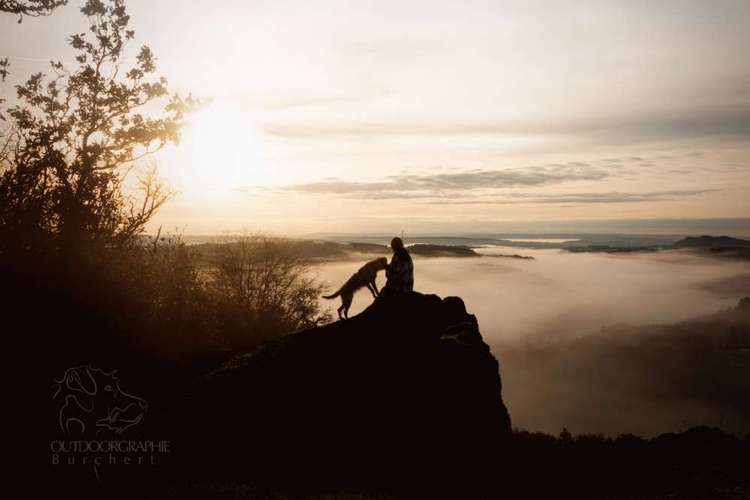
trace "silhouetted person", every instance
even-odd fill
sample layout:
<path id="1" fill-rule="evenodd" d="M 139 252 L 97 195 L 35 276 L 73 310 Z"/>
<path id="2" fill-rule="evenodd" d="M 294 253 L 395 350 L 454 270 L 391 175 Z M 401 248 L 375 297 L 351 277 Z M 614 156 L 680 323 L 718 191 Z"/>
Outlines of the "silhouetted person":
<path id="1" fill-rule="evenodd" d="M 401 238 L 394 237 L 391 242 L 391 247 L 394 253 L 390 262 L 386 269 L 386 275 L 387 281 L 380 294 L 388 295 L 412 291 L 414 282 L 413 271 L 413 263 L 411 257 L 405 247 Z"/>

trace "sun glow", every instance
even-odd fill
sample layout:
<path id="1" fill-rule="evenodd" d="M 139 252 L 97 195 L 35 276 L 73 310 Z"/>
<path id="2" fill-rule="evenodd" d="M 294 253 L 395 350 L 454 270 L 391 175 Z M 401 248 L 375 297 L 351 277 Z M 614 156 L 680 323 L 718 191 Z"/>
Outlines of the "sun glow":
<path id="1" fill-rule="evenodd" d="M 272 173 L 263 160 L 262 143 L 252 116 L 248 113 L 228 106 L 214 104 L 191 115 L 188 126 L 183 130 L 180 144 L 175 149 L 167 177 L 170 183 L 180 192 L 194 194 L 223 193 L 243 187 L 272 184 Z"/>

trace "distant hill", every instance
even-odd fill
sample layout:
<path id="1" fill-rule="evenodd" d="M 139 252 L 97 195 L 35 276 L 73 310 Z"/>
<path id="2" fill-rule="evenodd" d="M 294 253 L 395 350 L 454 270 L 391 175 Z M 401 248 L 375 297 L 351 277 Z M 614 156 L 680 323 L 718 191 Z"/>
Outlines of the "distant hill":
<path id="1" fill-rule="evenodd" d="M 409 252 L 414 255 L 435 257 L 436 256 L 465 257 L 476 257 L 481 255 L 469 247 L 461 245 L 449 245 L 423 244 L 415 244 L 408 247 Z"/>
<path id="2" fill-rule="evenodd" d="M 671 247 L 680 249 L 684 248 L 701 249 L 743 248 L 750 248 L 750 241 L 741 239 L 734 238 L 727 236 L 712 236 L 705 235 L 698 237 L 686 237 L 674 243 Z"/>
<path id="3" fill-rule="evenodd" d="M 726 236 L 714 236 L 705 235 L 698 237 L 686 237 L 668 245 L 623 246 L 606 244 L 569 246 L 564 249 L 574 253 L 634 253 L 653 252 L 661 250 L 690 250 L 715 256 L 745 259 L 750 259 L 750 241 Z"/>
<path id="4" fill-rule="evenodd" d="M 375 256 L 390 256 L 393 252 L 388 245 L 365 242 L 341 242 L 305 240 L 286 238 L 279 238 L 276 242 L 284 242 L 288 251 L 304 260 L 315 262 L 322 262 L 361 258 L 363 254 L 371 254 Z M 408 246 L 408 250 L 412 255 L 422 257 L 477 257 L 481 255 L 468 246 L 418 243 Z M 214 262 L 223 248 L 240 245 L 239 241 L 230 239 L 222 242 L 200 243 L 191 246 L 192 251 L 199 255 L 201 260 L 208 262 Z M 245 245 L 253 245 L 257 243 L 250 239 L 245 241 Z"/>
<path id="5" fill-rule="evenodd" d="M 717 257 L 750 260 L 750 241 L 726 236 L 711 236 L 705 235 L 698 237 L 687 237 L 674 243 L 670 248 L 682 250 L 690 250 Z"/>
<path id="6" fill-rule="evenodd" d="M 608 245 L 589 245 L 585 246 L 574 246 L 565 249 L 572 253 L 631 253 L 654 252 L 659 249 L 656 247 L 615 247 Z"/>
<path id="7" fill-rule="evenodd" d="M 409 252 L 413 255 L 428 257 L 436 257 L 440 256 L 455 257 L 475 257 L 481 255 L 469 247 L 464 245 L 448 245 L 424 243 L 417 243 L 407 247 Z M 353 251 L 367 253 L 371 253 L 388 254 L 392 252 L 389 246 L 380 244 L 361 242 L 348 242 L 344 248 Z"/>

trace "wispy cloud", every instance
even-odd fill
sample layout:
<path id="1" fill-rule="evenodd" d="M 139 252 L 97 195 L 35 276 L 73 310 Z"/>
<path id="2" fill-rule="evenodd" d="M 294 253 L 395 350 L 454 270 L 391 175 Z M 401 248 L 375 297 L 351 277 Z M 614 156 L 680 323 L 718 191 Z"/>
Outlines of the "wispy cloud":
<path id="1" fill-rule="evenodd" d="M 280 190 L 301 194 L 324 195 L 352 199 L 384 200 L 393 199 L 432 199 L 436 201 L 458 204 L 543 203 L 627 203 L 670 199 L 676 197 L 703 193 L 709 190 L 673 190 L 644 193 L 590 192 L 573 195 L 533 195 L 507 191 L 541 188 L 583 181 L 601 181 L 613 177 L 630 177 L 639 169 L 647 168 L 651 171 L 658 166 L 648 158 L 637 156 L 623 156 L 590 161 L 580 161 L 501 169 L 471 169 L 417 173 L 404 172 L 370 180 L 352 180 L 330 177 L 317 181 L 284 186 Z M 678 169 L 671 165 L 666 172 L 672 175 L 687 175 L 691 170 Z M 697 152 L 688 154 L 694 156 L 702 153 Z"/>
<path id="2" fill-rule="evenodd" d="M 510 194 L 503 198 L 492 199 L 440 200 L 434 200 L 429 203 L 434 204 L 467 205 L 493 205 L 516 204 L 597 204 L 630 203 L 661 201 L 669 201 L 684 197 L 694 196 L 706 193 L 721 191 L 716 189 L 703 189 L 699 190 L 679 190 L 648 192 L 608 192 L 596 193 L 590 192 L 567 194 L 544 195 L 524 194 Z"/>
<path id="3" fill-rule="evenodd" d="M 287 139 L 304 140 L 336 140 L 369 139 L 376 137 L 418 136 L 425 137 L 454 136 L 548 136 L 587 137 L 602 143 L 632 143 L 665 139 L 682 139 L 702 137 L 727 138 L 747 137 L 750 133 L 750 101 L 729 104 L 719 103 L 708 105 L 698 105 L 684 109 L 637 110 L 627 114 L 613 115 L 568 117 L 564 120 L 549 119 L 525 121 L 473 121 L 449 120 L 442 122 L 407 122 L 403 121 L 377 122 L 340 121 L 335 123 L 309 123 L 303 124 L 279 122 L 271 122 L 263 125 L 264 132 L 269 136 Z"/>
<path id="4" fill-rule="evenodd" d="M 574 163 L 503 169 L 499 170 L 481 169 L 467 170 L 459 172 L 432 174 L 406 174 L 392 175 L 378 181 L 349 181 L 337 179 L 331 179 L 315 182 L 289 185 L 284 189 L 302 193 L 327 194 L 370 199 L 427 197 L 447 192 L 461 192 L 519 187 L 538 187 L 574 181 L 591 181 L 603 179 L 611 175 L 610 171 L 603 167 L 581 162 Z"/>

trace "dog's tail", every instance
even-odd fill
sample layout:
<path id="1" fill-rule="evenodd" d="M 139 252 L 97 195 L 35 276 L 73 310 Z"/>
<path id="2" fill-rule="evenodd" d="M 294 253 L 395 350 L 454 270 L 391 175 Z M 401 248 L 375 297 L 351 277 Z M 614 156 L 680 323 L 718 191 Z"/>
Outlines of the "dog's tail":
<path id="1" fill-rule="evenodd" d="M 330 295 L 324 295 L 323 298 L 328 299 L 333 299 L 341 294 L 342 290 L 343 289 L 340 289 L 334 293 Z"/>

